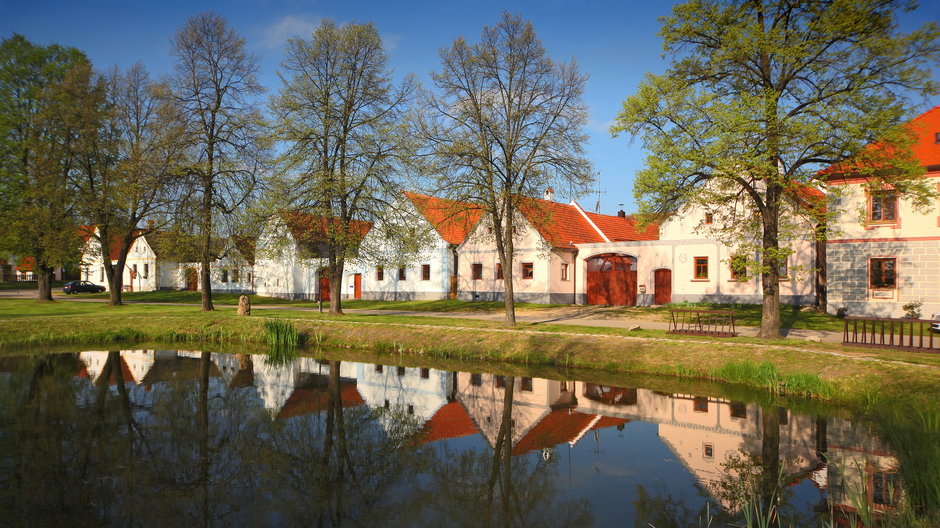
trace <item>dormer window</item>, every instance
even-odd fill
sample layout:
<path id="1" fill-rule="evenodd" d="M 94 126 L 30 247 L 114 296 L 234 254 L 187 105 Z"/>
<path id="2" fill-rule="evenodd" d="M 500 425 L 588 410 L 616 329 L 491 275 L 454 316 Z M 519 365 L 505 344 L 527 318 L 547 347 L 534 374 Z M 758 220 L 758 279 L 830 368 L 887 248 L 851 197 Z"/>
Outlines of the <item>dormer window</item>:
<path id="1" fill-rule="evenodd" d="M 940 143 L 940 132 L 936 132 L 935 135 L 935 143 Z"/>

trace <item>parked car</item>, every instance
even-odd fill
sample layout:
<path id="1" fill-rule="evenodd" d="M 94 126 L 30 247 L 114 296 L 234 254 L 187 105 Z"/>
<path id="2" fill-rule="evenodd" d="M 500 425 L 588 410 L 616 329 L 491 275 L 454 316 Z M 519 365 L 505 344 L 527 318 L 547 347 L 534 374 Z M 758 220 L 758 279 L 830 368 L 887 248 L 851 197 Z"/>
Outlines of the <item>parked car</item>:
<path id="1" fill-rule="evenodd" d="M 940 313 L 937 313 L 933 314 L 932 319 L 937 322 L 932 323 L 931 326 L 931 331 L 936 332 L 940 332 Z"/>
<path id="2" fill-rule="evenodd" d="M 63 290 L 64 294 L 89 293 L 101 293 L 107 289 L 103 286 L 86 281 L 70 281 L 64 285 Z"/>

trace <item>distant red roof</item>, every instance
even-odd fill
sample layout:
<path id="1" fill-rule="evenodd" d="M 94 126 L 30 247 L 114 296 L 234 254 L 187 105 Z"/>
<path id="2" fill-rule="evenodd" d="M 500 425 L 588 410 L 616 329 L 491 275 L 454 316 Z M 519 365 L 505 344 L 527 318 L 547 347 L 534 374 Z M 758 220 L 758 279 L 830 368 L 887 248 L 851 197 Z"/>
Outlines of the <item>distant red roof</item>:
<path id="1" fill-rule="evenodd" d="M 320 215 L 298 211 L 281 211 L 281 215 L 295 240 L 300 243 L 311 244 L 323 244 L 329 242 L 329 232 L 332 228 L 335 233 L 342 234 L 346 228 L 356 243 L 361 242 L 372 226 L 372 222 L 353 219 L 348 222 L 348 227 L 344 227 L 340 219 L 327 217 Z"/>
<path id="2" fill-rule="evenodd" d="M 551 412 L 540 421 L 521 439 L 517 442 L 513 449 L 513 454 L 517 455 L 531 451 L 555 446 L 559 444 L 576 440 L 580 435 L 593 430 L 625 424 L 629 420 L 594 415 L 571 411 L 567 409 L 560 409 Z"/>
<path id="3" fill-rule="evenodd" d="M 327 409 L 329 398 L 328 390 L 326 386 L 309 389 L 296 388 L 278 413 L 276 418 L 280 419 L 319 412 Z M 354 383 L 345 383 L 340 386 L 342 408 L 359 406 L 365 403 Z"/>
<path id="4" fill-rule="evenodd" d="M 414 204 L 419 213 L 423 215 L 447 243 L 457 245 L 461 244 L 470 232 L 478 223 L 483 213 L 482 209 L 470 203 L 423 195 L 410 192 L 402 193 Z"/>
<path id="5" fill-rule="evenodd" d="M 108 253 L 110 261 L 114 261 L 118 259 L 120 252 L 121 241 L 120 237 L 113 237 L 109 245 Z M 79 234 L 84 242 L 86 242 L 96 234 L 96 226 L 83 225 L 78 227 Z M 139 238 L 140 234 L 145 231 L 141 229 L 136 229 L 133 234 Z"/>
<path id="6" fill-rule="evenodd" d="M 35 266 L 35 261 L 34 257 L 30 256 L 26 256 L 18 259 L 16 269 L 18 271 L 33 271 Z"/>
<path id="7" fill-rule="evenodd" d="M 463 437 L 478 433 L 476 426 L 460 402 L 455 401 L 443 405 L 425 424 L 421 442 L 427 443 L 447 439 Z"/>
<path id="8" fill-rule="evenodd" d="M 621 241 L 630 241 L 659 240 L 659 225 L 655 223 L 649 223 L 642 229 L 637 228 L 638 220 L 635 216 L 629 215 L 622 217 L 611 215 L 604 215 L 596 213 L 584 212 L 590 219 L 612 242 Z"/>

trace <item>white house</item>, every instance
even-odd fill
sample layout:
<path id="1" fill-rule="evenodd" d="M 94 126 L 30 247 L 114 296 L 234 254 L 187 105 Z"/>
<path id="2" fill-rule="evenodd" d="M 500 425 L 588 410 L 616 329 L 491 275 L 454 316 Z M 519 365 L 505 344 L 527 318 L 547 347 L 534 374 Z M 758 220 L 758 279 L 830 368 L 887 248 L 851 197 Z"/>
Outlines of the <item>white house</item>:
<path id="1" fill-rule="evenodd" d="M 155 252 L 144 236 L 138 236 L 129 249 L 123 271 L 123 284 L 126 291 L 152 291 L 162 288 L 172 288 L 176 284 L 174 274 L 178 264 L 159 260 Z M 109 288 L 104 266 L 105 255 L 97 238 L 86 234 L 80 267 L 81 279 Z M 120 248 L 115 240 L 108 249 L 107 256 L 112 264 L 116 264 Z M 96 226 L 94 230 L 96 235 L 98 230 Z"/>
<path id="2" fill-rule="evenodd" d="M 828 178 L 828 186 L 840 188 L 841 193 L 831 193 L 829 206 L 832 213 L 831 223 L 834 233 L 827 242 L 828 309 L 834 313 L 842 308 L 851 316 L 899 317 L 904 315 L 903 304 L 923 300 L 922 314 L 925 318 L 940 312 L 940 211 L 936 198 L 926 210 L 915 209 L 911 201 L 900 197 L 891 189 L 870 191 L 866 179 L 849 174 L 836 174 Z M 926 171 L 924 176 L 933 188 L 940 191 L 940 105 L 912 120 L 910 126 L 917 137 L 912 149 Z"/>
<path id="3" fill-rule="evenodd" d="M 471 204 L 408 192 L 404 192 L 403 197 L 395 209 L 401 212 L 397 221 L 410 223 L 415 232 L 428 234 L 429 240 L 411 265 L 389 269 L 379 266 L 373 267 L 362 274 L 362 298 L 381 300 L 433 300 L 457 297 L 458 260 L 456 250 L 482 216 L 481 210 Z M 384 238 L 386 234 L 383 228 L 372 229 L 363 242 L 363 247 L 368 247 L 372 251 L 389 254 L 394 251 L 394 245 Z"/>
<path id="4" fill-rule="evenodd" d="M 254 283 L 256 293 L 265 296 L 292 299 L 329 300 L 329 285 L 327 273 L 327 231 L 331 221 L 335 227 L 338 220 L 330 220 L 322 216 L 296 211 L 282 211 L 270 219 L 258 241 L 256 249 Z M 342 284 L 343 298 L 360 298 L 362 294 L 362 274 L 358 271 L 355 261 L 347 260 L 346 265 L 347 269 Z M 362 240 L 373 226 L 370 221 L 352 220 L 349 227 L 353 231 L 352 235 Z"/>

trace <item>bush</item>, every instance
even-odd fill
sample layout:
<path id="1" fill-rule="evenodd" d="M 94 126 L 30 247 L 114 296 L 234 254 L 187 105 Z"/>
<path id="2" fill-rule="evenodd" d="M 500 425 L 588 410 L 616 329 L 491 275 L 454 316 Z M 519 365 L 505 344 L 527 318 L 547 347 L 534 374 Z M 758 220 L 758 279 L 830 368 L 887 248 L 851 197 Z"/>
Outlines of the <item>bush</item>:
<path id="1" fill-rule="evenodd" d="M 914 300 L 903 305 L 902 304 L 902 308 L 905 312 L 904 318 L 916 319 L 920 319 L 922 315 L 921 309 L 924 303 L 924 299 L 922 298 L 920 299 Z"/>

